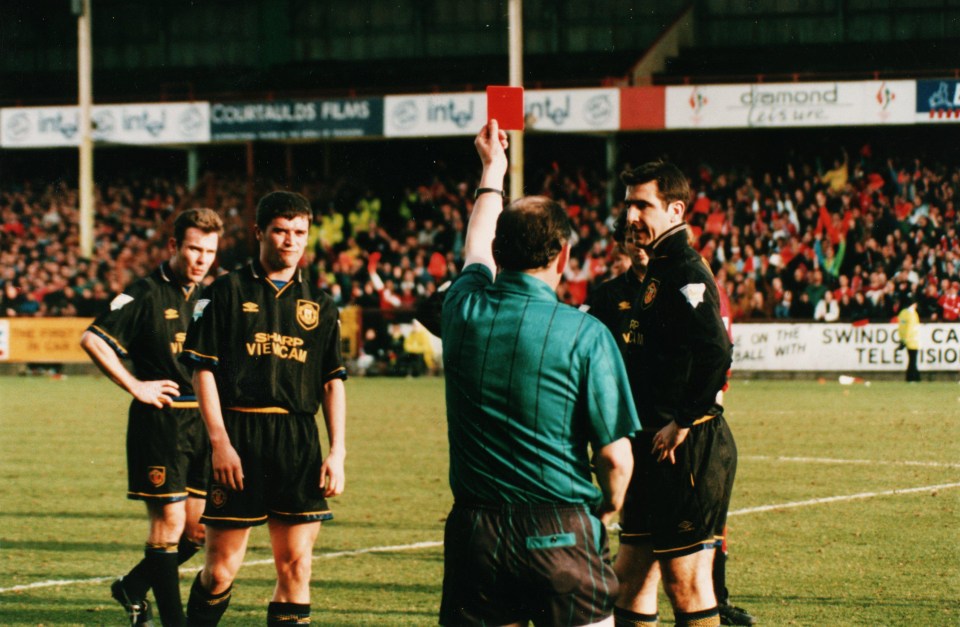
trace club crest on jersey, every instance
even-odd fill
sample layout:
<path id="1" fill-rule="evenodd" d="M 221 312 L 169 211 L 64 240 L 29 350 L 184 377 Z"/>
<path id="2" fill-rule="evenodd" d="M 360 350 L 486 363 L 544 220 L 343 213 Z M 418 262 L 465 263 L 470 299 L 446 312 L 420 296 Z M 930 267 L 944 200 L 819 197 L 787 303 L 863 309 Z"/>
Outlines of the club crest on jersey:
<path id="1" fill-rule="evenodd" d="M 121 293 L 112 300 L 110 304 L 110 310 L 113 311 L 119 310 L 127 304 L 133 301 L 135 299 L 133 297 L 123 293 Z"/>
<path id="2" fill-rule="evenodd" d="M 219 508 L 223 507 L 227 501 L 227 491 L 221 486 L 215 486 L 210 493 L 210 500 L 214 507 Z"/>
<path id="3" fill-rule="evenodd" d="M 160 487 L 165 483 L 166 477 L 166 470 L 164 466 L 150 466 L 148 469 L 148 479 L 154 487 Z"/>
<path id="4" fill-rule="evenodd" d="M 179 318 L 179 312 L 175 309 L 169 308 L 164 310 L 164 318 L 167 320 L 174 320 Z"/>
<path id="5" fill-rule="evenodd" d="M 645 309 L 651 306 L 658 294 L 659 280 L 653 278 L 645 291 L 642 298 L 642 307 Z"/>
<path id="6" fill-rule="evenodd" d="M 306 330 L 311 330 L 317 327 L 319 320 L 320 305 L 315 302 L 297 299 L 297 322 Z"/>
<path id="7" fill-rule="evenodd" d="M 680 288 L 681 292 L 691 306 L 694 310 L 699 304 L 703 302 L 706 285 L 703 283 L 692 283 Z"/>

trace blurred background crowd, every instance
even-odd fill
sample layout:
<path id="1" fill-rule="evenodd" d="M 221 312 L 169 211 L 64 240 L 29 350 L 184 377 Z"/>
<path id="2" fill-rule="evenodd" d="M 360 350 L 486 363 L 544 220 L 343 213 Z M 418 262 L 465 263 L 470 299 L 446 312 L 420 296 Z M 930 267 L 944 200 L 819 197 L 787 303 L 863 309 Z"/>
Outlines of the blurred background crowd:
<path id="1" fill-rule="evenodd" d="M 906 155 L 880 155 L 865 144 L 849 152 L 840 148 L 832 161 L 795 162 L 769 168 L 683 164 L 694 189 L 686 216 L 697 238 L 697 245 L 730 297 L 735 320 L 888 320 L 915 298 L 923 319 L 953 321 L 960 315 L 960 248 L 957 236 L 956 200 L 960 189 L 960 165 Z M 94 316 L 117 294 L 164 259 L 171 218 L 184 207 L 209 206 L 221 213 L 226 225 L 218 265 L 220 273 L 246 263 L 253 249 L 249 217 L 243 211 L 246 183 L 242 178 L 210 173 L 193 189 L 168 178 L 111 179 L 97 184 L 95 257 L 79 257 L 77 191 L 65 181 L 5 184 L 0 191 L 0 278 L 3 316 Z M 347 179 L 302 181 L 295 187 L 312 201 L 315 212 L 304 269 L 341 307 L 356 305 L 378 320 L 409 320 L 419 302 L 459 272 L 465 227 L 472 209 L 476 173 L 445 171 L 386 195 Z M 618 197 L 623 187 L 586 165 L 563 168 L 555 161 L 528 182 L 528 191 L 553 197 L 565 207 L 573 223 L 572 259 L 558 293 L 563 301 L 578 306 L 595 286 L 622 270 L 611 231 L 623 204 L 606 204 L 608 185 Z M 255 195 L 283 186 L 266 178 L 255 181 Z"/>

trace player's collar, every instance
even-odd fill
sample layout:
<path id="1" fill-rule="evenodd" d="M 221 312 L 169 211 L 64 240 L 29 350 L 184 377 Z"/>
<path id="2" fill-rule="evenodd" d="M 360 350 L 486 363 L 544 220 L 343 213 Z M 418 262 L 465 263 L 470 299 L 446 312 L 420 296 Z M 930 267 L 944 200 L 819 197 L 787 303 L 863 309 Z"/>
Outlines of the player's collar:
<path id="1" fill-rule="evenodd" d="M 250 262 L 249 267 L 252 276 L 256 279 L 263 279 L 269 281 L 266 271 L 261 264 L 258 259 L 255 258 Z M 303 281 L 302 272 L 302 268 L 298 267 L 290 280 L 300 283 Z"/>
<path id="2" fill-rule="evenodd" d="M 685 244 L 687 240 L 686 225 L 684 222 L 680 222 L 669 229 L 662 234 L 653 241 L 650 246 L 657 256 L 661 256 L 676 248 Z"/>
<path id="3" fill-rule="evenodd" d="M 173 285 L 178 286 L 185 296 L 189 298 L 194 289 L 198 286 L 194 283 L 185 284 L 180 281 L 171 266 L 169 260 L 161 263 L 158 267 L 158 273 L 161 279 L 167 283 Z"/>
<path id="4" fill-rule="evenodd" d="M 172 283 L 171 277 L 173 274 L 172 270 L 169 266 L 169 261 L 165 261 L 160 264 L 158 268 L 159 275 L 164 281 L 168 283 Z"/>
<path id="5" fill-rule="evenodd" d="M 636 275 L 632 267 L 623 273 L 626 281 L 635 286 L 640 286 L 644 280 Z"/>

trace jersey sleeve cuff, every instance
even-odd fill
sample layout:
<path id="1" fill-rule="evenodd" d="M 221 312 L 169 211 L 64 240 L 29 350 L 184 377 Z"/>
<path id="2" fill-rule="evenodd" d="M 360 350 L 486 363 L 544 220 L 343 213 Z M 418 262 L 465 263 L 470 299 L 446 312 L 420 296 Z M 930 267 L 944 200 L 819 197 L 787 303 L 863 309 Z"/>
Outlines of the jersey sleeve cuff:
<path id="1" fill-rule="evenodd" d="M 96 325 L 90 325 L 87 330 L 104 340 L 121 358 L 125 358 L 128 356 L 128 352 L 118 340 Z"/>
<path id="2" fill-rule="evenodd" d="M 185 349 L 179 357 L 179 361 L 186 366 L 192 369 L 206 369 L 215 370 L 219 363 L 218 357 L 205 355 L 189 349 Z"/>
<path id="3" fill-rule="evenodd" d="M 323 382 L 324 384 L 332 380 L 337 379 L 346 380 L 348 377 L 347 371 L 345 367 L 340 367 L 335 370 L 329 373 L 323 377 Z"/>

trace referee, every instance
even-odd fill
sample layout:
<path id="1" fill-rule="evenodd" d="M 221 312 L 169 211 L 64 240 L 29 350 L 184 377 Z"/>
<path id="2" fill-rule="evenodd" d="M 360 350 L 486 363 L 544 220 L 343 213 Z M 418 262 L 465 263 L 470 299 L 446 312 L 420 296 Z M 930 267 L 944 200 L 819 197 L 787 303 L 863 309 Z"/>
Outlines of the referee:
<path id="1" fill-rule="evenodd" d="M 192 209 L 179 214 L 174 222 L 174 234 L 168 242 L 169 259 L 148 276 L 133 283 L 111 302 L 110 310 L 100 315 L 81 337 L 81 346 L 107 376 L 134 398 L 129 411 L 127 437 L 128 498 L 145 501 L 150 524 L 144 559 L 110 587 L 113 597 L 124 606 L 132 625 L 152 625 L 152 611 L 145 595 L 152 587 L 163 625 L 180 625 L 184 621 L 177 566 L 191 557 L 203 543 L 204 530 L 199 521 L 206 489 L 209 447 L 192 388 L 189 370 L 177 362 L 200 289 L 197 284 L 208 274 L 216 255 L 223 226 L 218 214 L 208 209 Z M 132 374 L 120 360 L 129 357 L 133 367 Z"/>
<path id="2" fill-rule="evenodd" d="M 466 237 L 464 270 L 445 295 L 442 311 L 451 486 L 455 502 L 446 524 L 444 540 L 444 575 L 440 622 L 444 625 L 572 625 L 613 624 L 611 615 L 618 583 L 609 560 L 605 524 L 620 508 L 633 465 L 628 436 L 639 428 L 624 368 L 613 337 L 599 321 L 558 301 L 555 291 L 569 256 L 569 220 L 558 204 L 544 197 L 524 197 L 503 211 L 502 188 L 507 165 L 505 134 L 492 119 L 474 140 L 484 168 Z M 600 489 L 592 483 L 590 448 Z"/>
<path id="3" fill-rule="evenodd" d="M 216 625 L 226 610 L 252 527 L 268 524 L 278 580 L 267 610 L 267 625 L 301 625 L 310 623 L 310 589 L 312 550 L 322 521 L 333 518 L 325 498 L 341 494 L 344 488 L 345 431 L 345 370 L 341 356 L 338 311 L 330 298 L 305 279 L 298 267 L 306 248 L 311 211 L 307 198 L 291 192 L 274 192 L 262 197 L 257 207 L 256 230 L 260 256 L 248 266 L 217 279 L 197 304 L 181 360 L 194 368 L 193 379 L 212 449 L 212 477 L 202 521 L 207 525 L 206 564 L 194 582 L 188 604 L 189 625 Z M 322 407 L 329 444 L 328 456 L 322 459 L 315 413 Z"/>

